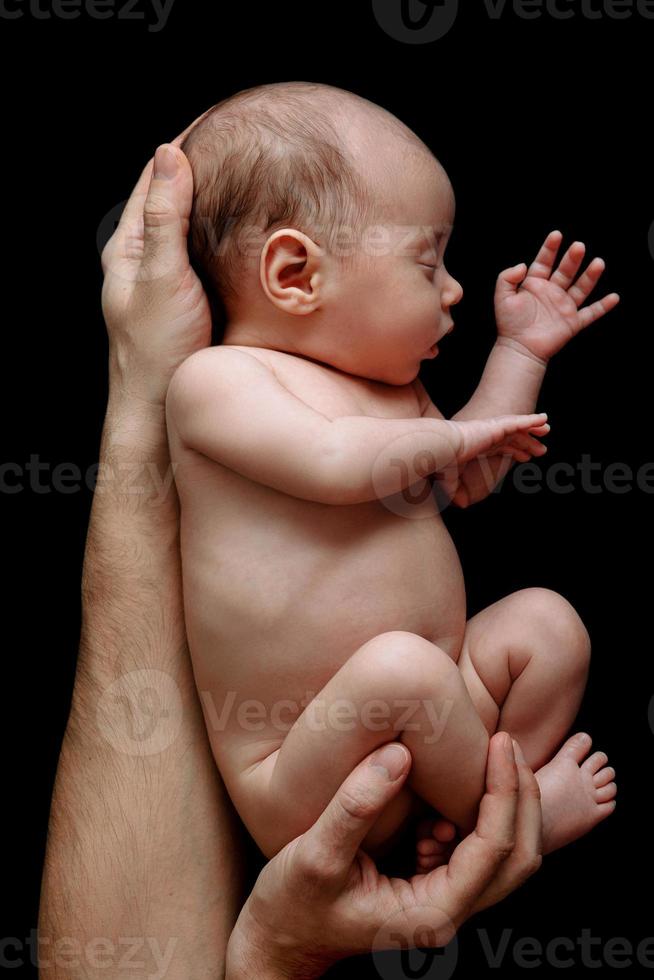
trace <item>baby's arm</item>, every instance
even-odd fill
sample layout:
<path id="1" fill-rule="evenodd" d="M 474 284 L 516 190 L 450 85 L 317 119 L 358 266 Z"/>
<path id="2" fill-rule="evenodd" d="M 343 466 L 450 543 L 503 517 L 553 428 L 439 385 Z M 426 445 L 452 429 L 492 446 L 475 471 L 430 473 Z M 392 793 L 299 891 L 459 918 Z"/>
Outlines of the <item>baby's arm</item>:
<path id="1" fill-rule="evenodd" d="M 550 426 L 546 423 L 527 432 L 519 432 L 509 438 L 506 445 L 484 454 L 483 458 L 472 458 L 460 471 L 458 483 L 452 497 L 452 504 L 465 507 L 486 498 L 503 479 L 514 461 L 525 462 L 536 456 L 542 456 L 548 448 L 536 438 L 548 434 Z M 418 398 L 421 417 L 444 419 L 445 417 L 433 403 L 421 381 L 417 378 L 413 385 Z M 473 400 L 451 418 L 457 421 L 473 417 L 476 411 L 482 417 L 488 416 L 492 407 L 488 401 L 478 397 L 479 389 Z M 536 399 L 528 394 L 520 409 L 512 402 L 514 411 L 533 411 Z M 511 390 L 505 387 L 505 405 Z"/>
<path id="2" fill-rule="evenodd" d="M 497 445 L 517 431 L 525 431 L 545 421 L 546 415 L 504 416 L 500 418 L 456 422 L 426 418 L 392 419 L 352 416 L 329 419 L 292 395 L 258 359 L 238 349 L 218 346 L 194 354 L 178 368 L 169 387 L 166 405 L 168 425 L 173 427 L 184 444 L 252 480 L 299 498 L 329 504 L 354 504 L 381 498 L 409 487 L 428 474 L 448 470 Z"/>

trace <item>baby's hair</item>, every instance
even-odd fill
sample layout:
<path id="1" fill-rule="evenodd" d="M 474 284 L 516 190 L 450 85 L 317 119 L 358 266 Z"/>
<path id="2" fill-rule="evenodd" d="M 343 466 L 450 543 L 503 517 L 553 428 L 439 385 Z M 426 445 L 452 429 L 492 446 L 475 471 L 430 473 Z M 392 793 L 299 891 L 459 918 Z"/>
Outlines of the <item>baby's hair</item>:
<path id="1" fill-rule="evenodd" d="M 209 296 L 214 320 L 214 339 L 224 325 L 225 303 L 239 295 L 239 279 L 246 266 L 242 240 L 246 231 L 256 228 L 263 241 L 278 227 L 295 227 L 328 251 L 334 248 L 339 233 L 346 230 L 348 247 L 354 252 L 357 232 L 372 220 L 376 199 L 340 139 L 332 107 L 347 98 L 374 105 L 348 91 L 317 83 L 286 82 L 255 86 L 241 91 L 219 102 L 206 113 L 186 137 L 181 147 L 190 162 L 194 179 L 194 199 L 190 222 L 189 245 L 191 261 Z M 379 106 L 373 107 L 393 121 L 394 117 Z M 341 249 L 342 262 L 348 263 L 347 249 Z M 406 129 L 397 119 L 398 129 Z"/>

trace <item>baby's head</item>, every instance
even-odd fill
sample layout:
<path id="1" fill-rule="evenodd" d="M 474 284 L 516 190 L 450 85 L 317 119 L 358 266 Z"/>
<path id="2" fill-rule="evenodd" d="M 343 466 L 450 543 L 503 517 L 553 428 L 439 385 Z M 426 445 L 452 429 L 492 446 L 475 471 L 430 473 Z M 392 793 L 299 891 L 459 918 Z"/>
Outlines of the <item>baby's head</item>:
<path id="1" fill-rule="evenodd" d="M 291 82 L 257 86 L 225 99 L 202 117 L 182 144 L 194 174 L 194 199 L 189 240 L 192 259 L 224 328 L 224 342 L 277 349 L 327 363 L 347 373 L 391 384 L 407 384 L 416 377 L 422 359 L 433 356 L 429 349 L 453 326 L 449 308 L 462 298 L 461 286 L 447 273 L 442 259 L 454 218 L 454 195 L 445 171 L 425 144 L 393 114 L 353 93 L 318 83 Z"/>

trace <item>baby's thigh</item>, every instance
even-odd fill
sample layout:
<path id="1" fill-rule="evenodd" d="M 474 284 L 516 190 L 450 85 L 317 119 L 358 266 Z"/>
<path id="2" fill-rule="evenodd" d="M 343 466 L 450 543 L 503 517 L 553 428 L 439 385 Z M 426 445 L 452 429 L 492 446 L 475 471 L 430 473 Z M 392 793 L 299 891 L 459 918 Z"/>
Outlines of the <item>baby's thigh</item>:
<path id="1" fill-rule="evenodd" d="M 239 774 L 237 799 L 232 797 L 246 826 L 264 854 L 270 858 L 290 840 L 307 830 L 318 818 L 349 774 L 369 754 L 382 744 L 399 739 L 403 731 L 408 702 L 422 696 L 430 674 L 432 681 L 441 669 L 456 672 L 456 668 L 446 654 L 422 637 L 401 631 L 392 631 L 371 639 L 353 654 L 306 707 L 286 735 L 282 744 L 257 765 Z M 373 853 L 406 822 L 415 806 L 416 795 L 406 785 L 380 817 L 364 843 L 364 848 Z"/>

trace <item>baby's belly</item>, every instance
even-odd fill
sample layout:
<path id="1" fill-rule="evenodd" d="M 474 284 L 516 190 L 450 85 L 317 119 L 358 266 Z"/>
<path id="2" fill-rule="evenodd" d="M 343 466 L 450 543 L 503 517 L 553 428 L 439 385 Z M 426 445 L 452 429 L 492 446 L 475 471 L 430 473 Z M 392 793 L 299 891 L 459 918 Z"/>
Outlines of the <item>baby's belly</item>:
<path id="1" fill-rule="evenodd" d="M 246 506 L 255 502 L 241 500 L 238 511 L 231 512 L 226 496 L 211 519 L 182 510 L 182 549 L 186 623 L 193 665 L 215 750 L 244 742 L 274 750 L 283 739 L 268 723 L 275 705 L 283 701 L 285 717 L 291 722 L 353 653 L 369 639 L 389 630 L 405 630 L 424 636 L 458 660 L 466 619 L 465 591 L 461 567 L 452 540 L 434 506 L 420 516 L 400 516 L 378 501 L 354 507 L 325 506 L 266 493 L 266 509 Z M 246 702 L 260 704 L 263 724 L 248 727 L 237 709 Z"/>

